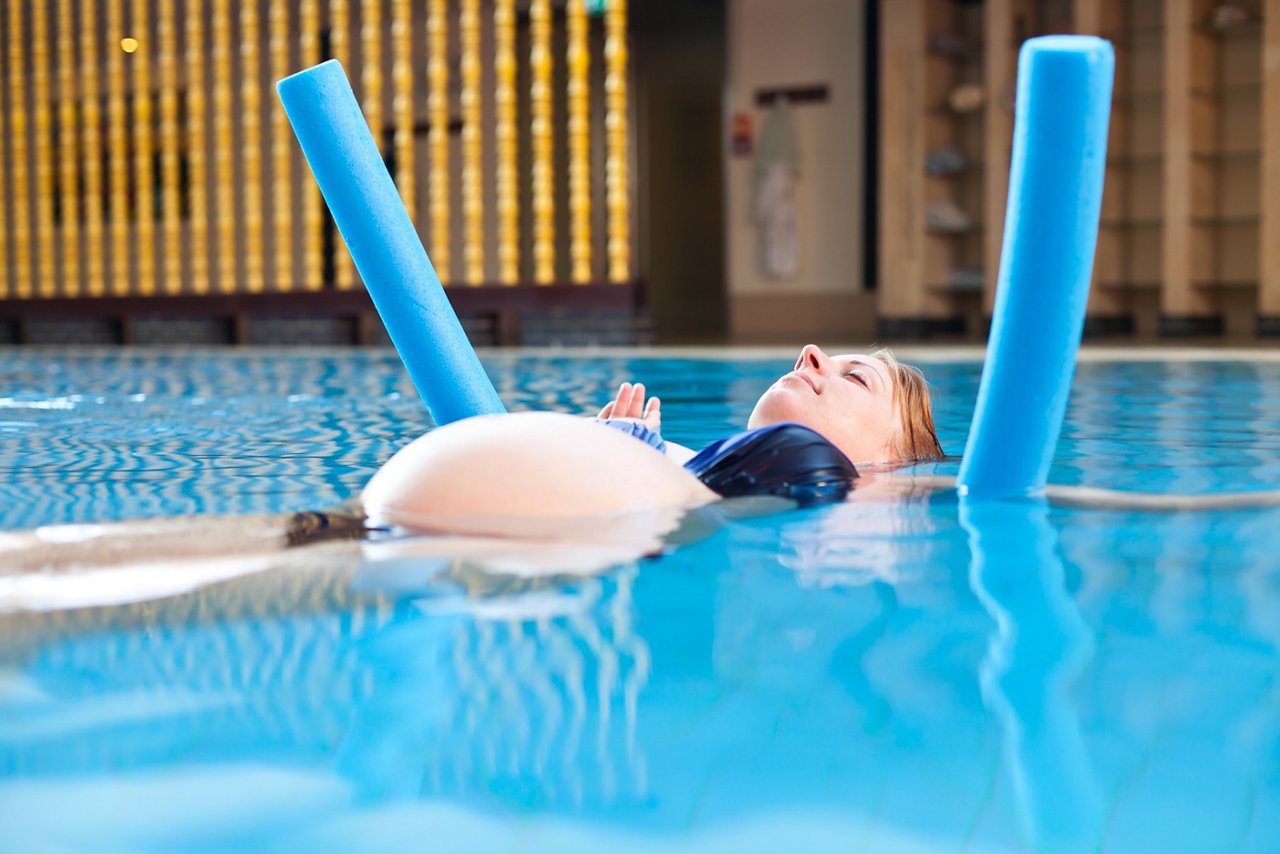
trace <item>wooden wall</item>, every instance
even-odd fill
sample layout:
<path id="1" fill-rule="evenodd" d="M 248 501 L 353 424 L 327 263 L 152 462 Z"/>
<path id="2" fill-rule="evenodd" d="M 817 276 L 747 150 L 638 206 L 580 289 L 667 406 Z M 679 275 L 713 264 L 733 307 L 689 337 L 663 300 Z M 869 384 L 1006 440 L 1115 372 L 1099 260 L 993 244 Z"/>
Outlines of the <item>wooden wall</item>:
<path id="1" fill-rule="evenodd" d="M 274 93 L 275 80 L 329 57 L 343 61 L 371 127 L 445 284 L 482 285 L 634 283 L 634 155 L 627 2 L 611 0 L 597 17 L 568 0 L 304 0 L 295 4 L 252 0 L 14 0 L 0 7 L 0 304 L 23 301 L 195 297 L 359 289 L 353 266 L 333 232 Z"/>
<path id="2" fill-rule="evenodd" d="M 1013 118 L 1012 100 L 1018 47 L 1028 36 L 1071 32 L 1103 36 L 1115 44 L 1117 65 L 1106 187 L 1086 334 L 1175 338 L 1280 336 L 1280 0 L 1240 0 L 1229 5 L 1207 0 L 881 0 L 881 159 L 879 312 L 882 334 L 983 333 L 991 312 L 1002 234 Z M 926 174 L 926 162 L 949 148 L 964 161 L 941 174 Z M 941 223 L 938 215 L 958 210 L 968 217 Z"/>

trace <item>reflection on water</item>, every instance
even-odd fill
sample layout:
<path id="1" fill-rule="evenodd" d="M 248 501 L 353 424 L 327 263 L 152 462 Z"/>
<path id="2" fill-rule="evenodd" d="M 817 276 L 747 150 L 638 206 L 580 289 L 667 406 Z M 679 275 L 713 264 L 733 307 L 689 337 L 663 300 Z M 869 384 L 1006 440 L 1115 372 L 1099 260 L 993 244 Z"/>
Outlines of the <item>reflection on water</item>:
<path id="1" fill-rule="evenodd" d="M 1087 629 L 1066 590 L 1055 534 L 1048 521 L 1048 507 L 1042 502 L 961 502 L 961 520 L 969 535 L 971 551 L 970 580 L 974 593 L 996 624 L 980 673 L 984 701 L 1001 722 L 1008 765 L 1029 839 L 1039 850 L 1088 851 L 1101 847 L 1104 817 L 1101 796 L 1085 746 L 1077 706 L 1069 691 L 1086 664 L 1092 645 Z"/>
<path id="2" fill-rule="evenodd" d="M 818 509 L 811 524 L 784 526 L 779 539 L 778 563 L 796 572 L 798 582 L 803 586 L 821 587 L 869 584 L 878 581 L 893 585 L 910 579 L 903 575 L 907 567 L 924 565 L 936 546 L 932 539 L 938 525 L 926 510 L 930 500 L 948 500 L 931 489 L 871 494 L 866 486 L 857 486 L 851 500 Z"/>
<path id="3" fill-rule="evenodd" d="M 472 562 L 346 543 L 257 574 L 150 603 L 0 619 L 0 820 L 26 840 L 123 848 L 232 844 L 248 835 L 281 845 L 393 849 L 409 833 L 458 842 L 478 834 L 496 844 L 532 832 L 534 849 L 565 850 L 662 843 L 769 850 L 788 839 L 808 839 L 807 848 L 842 848 L 853 837 L 875 850 L 951 848 L 965 838 L 979 850 L 1025 846 L 1045 850 L 1195 850 L 1264 850 L 1280 828 L 1276 681 L 1280 578 L 1263 556 L 1166 574 L 1156 539 L 1141 539 L 1124 561 L 1073 562 L 1071 543 L 1088 532 L 1118 539 L 1135 521 L 1124 514 L 1066 513 L 1023 504 L 959 507 L 951 495 L 873 502 L 744 519 L 663 557 L 631 562 L 599 575 L 504 578 Z M 1248 534 L 1254 514 L 1180 514 L 1176 525 L 1210 539 Z M 146 805 L 147 822 L 121 820 Z"/>
<path id="4" fill-rule="evenodd" d="M 562 590 L 518 594 L 499 604 L 470 599 L 423 597 L 406 602 L 427 619 L 406 619 L 361 642 L 361 659 L 381 676 L 336 759 L 336 767 L 359 783 L 361 796 L 372 799 L 442 797 L 470 800 L 494 797 L 517 804 L 610 804 L 621 794 L 629 800 L 645 796 L 644 758 L 636 743 L 637 703 L 649 675 L 648 648 L 631 623 L 634 565 L 605 578 L 584 580 Z"/>

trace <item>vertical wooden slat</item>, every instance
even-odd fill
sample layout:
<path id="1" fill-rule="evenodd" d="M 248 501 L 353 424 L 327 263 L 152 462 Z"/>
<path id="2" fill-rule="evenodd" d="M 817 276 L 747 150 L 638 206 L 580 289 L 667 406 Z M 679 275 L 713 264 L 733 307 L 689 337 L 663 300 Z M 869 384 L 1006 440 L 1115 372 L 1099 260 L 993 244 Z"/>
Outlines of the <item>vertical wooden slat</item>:
<path id="1" fill-rule="evenodd" d="M 27 34 L 22 12 L 22 3 L 9 2 L 9 133 L 13 143 L 13 160 L 9 170 L 13 180 L 13 294 L 20 298 L 28 298 L 32 293 L 31 246 L 31 191 L 27 179 L 31 165 L 29 154 L 27 118 L 27 63 L 26 56 Z"/>
<path id="2" fill-rule="evenodd" d="M 1263 11 L 1262 107 L 1263 115 L 1261 147 L 1262 155 L 1261 219 L 1259 239 L 1261 250 L 1258 312 L 1268 318 L 1280 317 L 1280 0 L 1265 0 Z"/>
<path id="3" fill-rule="evenodd" d="M 211 124 L 214 148 L 213 165 L 214 190 L 213 195 L 216 226 L 217 258 L 216 274 L 219 291 L 238 291 L 237 253 L 235 244 L 236 224 L 233 147 L 232 57 L 231 52 L 231 10 L 228 0 L 213 0 L 211 25 L 212 33 L 212 47 L 211 54 L 213 73 L 212 95 L 213 117 Z"/>
<path id="4" fill-rule="evenodd" d="M 416 218 L 415 202 L 414 139 L 415 111 L 413 61 L 413 10 L 411 0 L 392 0 L 392 85 L 393 141 L 396 183 L 402 199 L 412 219 Z"/>
<path id="5" fill-rule="evenodd" d="M 10 109 L 0 106 L 0 170 L 5 176 L 0 186 L 0 300 L 8 299 L 14 293 L 14 284 L 10 264 L 11 254 L 9 240 L 9 225 L 13 218 L 9 212 L 9 204 L 14 204 L 12 171 L 9 165 L 9 150 L 13 135 Z M 0 27 L 4 31 L 0 34 L 5 48 L 4 57 L 5 62 L 4 73 L 6 81 L 12 76 L 10 45 L 8 35 L 10 27 L 10 14 L 0 15 Z M 11 1 L 10 6 L 17 5 Z"/>
<path id="6" fill-rule="evenodd" d="M 925 160 L 926 145 L 924 125 L 925 71 L 922 59 L 925 36 L 925 0 L 880 0 L 881 84 L 880 150 L 881 154 L 879 254 L 881 275 L 877 290 L 878 312 L 881 318 L 922 317 L 926 295 L 924 289 L 925 224 L 924 215 L 925 178 L 922 166 Z"/>
<path id="7" fill-rule="evenodd" d="M 0 173 L 6 174 L 4 180 L 0 185 L 0 300 L 10 298 L 11 286 L 9 239 L 9 206 L 12 200 L 12 179 L 8 164 L 8 150 L 11 138 L 10 123 L 10 115 L 7 109 L 0 108 Z M 9 24 L 7 16 L 0 16 L 0 27 L 4 27 L 5 60 L 9 60 L 7 33 Z M 7 78 L 11 71 L 7 66 L 4 70 Z"/>
<path id="8" fill-rule="evenodd" d="M 85 270 L 88 294 L 92 297 L 101 297 L 108 291 L 104 274 L 103 241 L 103 191 L 100 89 L 99 84 L 100 73 L 97 10 L 97 2 L 82 2 L 80 6 L 81 68 L 84 162 L 84 206 Z"/>
<path id="9" fill-rule="evenodd" d="M 614 282 L 627 282 L 631 277 L 630 212 L 630 188 L 628 148 L 629 125 L 627 80 L 628 58 L 627 0 L 615 0 L 609 3 L 605 14 L 606 36 L 605 48 L 606 74 L 605 82 L 606 130 L 606 203 L 608 219 L 608 234 L 607 247 L 609 279 Z"/>
<path id="10" fill-rule="evenodd" d="M 159 82 L 159 131 L 158 142 L 161 170 L 161 237 L 162 259 L 161 279 L 163 291 L 168 294 L 178 294 L 182 289 L 180 182 L 178 107 L 178 78 L 175 58 L 177 51 L 175 21 L 177 0 L 161 0 L 158 11 L 156 41 Z"/>
<path id="11" fill-rule="evenodd" d="M 351 22 L 348 0 L 330 0 L 330 47 L 332 57 L 338 60 L 347 69 L 351 68 L 350 40 Z M 334 272 L 335 284 L 339 289 L 348 290 L 354 288 L 355 282 L 353 262 L 342 240 L 338 239 L 335 246 L 334 263 Z"/>
<path id="12" fill-rule="evenodd" d="M 495 117 L 496 163 L 496 202 L 498 218 L 498 245 L 499 281 L 506 285 L 516 285 L 519 280 L 519 239 L 518 152 L 516 84 L 517 64 L 515 30 L 515 0 L 495 0 L 494 13 Z"/>
<path id="13" fill-rule="evenodd" d="M 155 292 L 155 193 L 152 154 L 153 150 L 152 121 L 151 55 L 153 46 L 149 30 L 149 0 L 134 0 L 132 11 L 132 31 L 139 44 L 131 59 L 133 66 L 133 115 L 132 128 L 134 133 L 135 211 L 137 226 L 137 247 L 139 292 L 144 296 L 152 296 Z"/>
<path id="14" fill-rule="evenodd" d="M 156 270 L 160 277 L 160 292 L 173 294 L 182 291 L 182 222 L 178 208 L 178 197 L 180 176 L 178 165 L 178 82 L 174 59 L 178 49 L 178 36 L 174 26 L 176 0 L 160 0 L 160 8 L 156 10 L 156 68 L 159 78 L 160 130 L 155 142 L 160 155 L 160 251 L 156 258 Z"/>
<path id="15" fill-rule="evenodd" d="M 54 195 L 52 152 L 53 144 L 50 101 L 50 79 L 54 71 L 50 62 L 47 0 L 35 0 L 32 4 L 32 76 L 34 105 L 33 116 L 34 143 L 36 162 L 36 190 L 38 277 L 35 284 L 38 295 L 44 297 L 56 296 L 58 290 L 54 264 L 53 199 Z"/>
<path id="16" fill-rule="evenodd" d="M 382 105 L 383 85 L 382 0 L 364 0 L 361 25 L 362 47 L 361 73 L 362 83 L 362 108 L 368 121 L 376 143 L 381 152 L 384 148 L 384 126 Z"/>
<path id="17" fill-rule="evenodd" d="M 1163 236 L 1163 287 L 1161 293 L 1161 309 L 1164 315 L 1179 322 L 1211 317 L 1215 314 L 1213 294 L 1196 286 L 1196 269 L 1202 269 L 1213 251 L 1205 229 L 1194 222 L 1198 174 L 1207 167 L 1194 161 L 1197 139 L 1212 138 L 1214 127 L 1213 110 L 1204 97 L 1196 97 L 1197 78 L 1213 66 L 1207 54 L 1213 38 L 1199 27 L 1208 11 L 1208 5 L 1200 0 L 1166 0 L 1164 73 L 1165 137 L 1164 183 L 1165 225 Z"/>
<path id="18" fill-rule="evenodd" d="M 430 253 L 435 268 L 443 283 L 448 284 L 451 280 L 449 124 L 447 13 L 447 0 L 429 0 L 427 20 L 428 119 L 430 223 Z"/>
<path id="19" fill-rule="evenodd" d="M 530 73 L 531 79 L 530 100 L 531 118 L 533 238 L 534 280 L 539 284 L 549 284 L 555 281 L 554 127 L 552 80 L 553 62 L 551 47 L 552 31 L 550 0 L 532 0 L 530 7 Z"/>
<path id="20" fill-rule="evenodd" d="M 277 291 L 289 291 L 294 289 L 293 212 L 293 164 L 289 130 L 286 126 L 284 110 L 273 97 L 268 96 L 270 146 L 273 162 L 271 215 L 273 228 L 273 265 L 272 282 Z M 278 80 L 290 74 L 289 50 L 290 40 L 289 17 L 289 3 L 270 2 L 268 23 L 271 80 Z"/>
<path id="21" fill-rule="evenodd" d="M 106 46 L 108 70 L 107 79 L 109 138 L 109 184 L 107 188 L 111 242 L 107 277 L 113 294 L 118 297 L 131 293 L 132 267 L 129 249 L 128 202 L 130 192 L 129 179 L 128 139 L 125 111 L 125 83 L 124 54 L 120 41 L 124 33 L 124 15 L 123 0 L 108 0 L 106 24 L 107 39 Z"/>
<path id="22" fill-rule="evenodd" d="M 364 0 L 362 8 L 361 33 L 362 44 L 361 57 L 361 105 L 378 149 L 385 157 L 384 136 L 384 122 L 382 106 L 383 78 L 382 0 Z"/>
<path id="23" fill-rule="evenodd" d="M 323 286 L 323 215 L 319 191 L 312 180 L 304 180 L 302 193 L 303 213 L 302 221 L 303 229 L 303 286 L 309 290 L 320 290 Z M 306 67 L 321 61 L 319 42 L 320 19 L 317 0 L 302 0 L 299 6 L 299 40 L 300 64 Z"/>
<path id="24" fill-rule="evenodd" d="M 32 264 L 30 223 L 31 219 L 29 176 L 29 140 L 25 51 L 26 37 L 22 3 L 12 0 L 8 6 L 10 137 L 12 146 L 10 170 L 13 204 L 13 244 L 14 286 L 11 293 L 20 298 L 31 298 L 35 276 Z"/>
<path id="25" fill-rule="evenodd" d="M 185 10 L 186 98 L 186 147 L 188 182 L 189 230 L 188 257 L 191 288 L 196 294 L 207 294 L 210 290 L 209 262 L 211 251 L 208 226 L 206 148 L 207 144 L 205 50 L 205 5 L 203 0 L 186 0 Z"/>
<path id="26" fill-rule="evenodd" d="M 241 62 L 240 90 L 241 94 L 242 175 L 243 205 L 242 231 L 243 247 L 242 256 L 245 272 L 245 288 L 250 294 L 264 291 L 264 268 L 262 184 L 262 155 L 261 89 L 258 0 L 240 0 L 240 27 L 239 38 Z"/>
<path id="27" fill-rule="evenodd" d="M 350 47 L 350 33 L 351 25 L 349 0 L 329 0 L 330 50 L 331 56 L 348 68 L 351 64 Z"/>
<path id="28" fill-rule="evenodd" d="M 586 10 L 583 3 L 570 1 L 566 7 L 567 49 L 566 61 L 568 76 L 567 98 L 568 114 L 570 239 L 571 280 L 576 283 L 585 284 L 592 280 L 591 245 L 590 133 L 589 103 L 590 99 L 589 77 L 590 59 Z"/>
<path id="29" fill-rule="evenodd" d="M 989 317 L 993 311 L 1003 240 L 1013 128 L 1013 111 L 992 107 L 984 111 L 983 158 L 986 166 L 984 174 L 984 282 L 982 300 L 984 313 Z M 983 57 L 986 91 L 990 93 L 1004 93 L 1016 82 L 1017 48 L 1013 43 L 1013 17 L 1018 0 L 988 0 L 985 4 L 984 29 L 985 52 Z"/>
<path id="30" fill-rule="evenodd" d="M 460 62 L 462 127 L 462 151 L 463 159 L 461 187 L 464 222 L 464 269 L 467 282 L 474 285 L 482 284 L 485 278 L 484 261 L 484 194 L 481 116 L 480 61 L 480 21 L 478 0 L 462 0 L 459 21 L 461 56 Z"/>
<path id="31" fill-rule="evenodd" d="M 1128 315 L 1123 295 L 1100 285 L 1099 271 L 1106 267 L 1114 267 L 1123 252 L 1122 233 L 1104 222 L 1099 232 L 1094 269 L 1087 310 L 1088 316 L 1115 317 Z M 1112 0 L 1075 0 L 1073 12 L 1075 33 L 1083 35 L 1098 35 L 1115 39 L 1123 26 L 1123 8 Z M 1108 212 L 1120 208 L 1126 189 L 1119 176 L 1107 175 L 1102 206 L 1104 220 L 1108 219 Z M 1123 139 L 1127 117 L 1119 110 L 1113 110 L 1110 135 L 1109 152 L 1113 158 L 1117 153 L 1117 140 Z M 1117 80 L 1121 80 L 1132 58 L 1122 46 L 1117 52 Z"/>
<path id="32" fill-rule="evenodd" d="M 61 244 L 60 255 L 63 268 L 62 283 L 62 296 L 79 297 L 82 291 L 81 274 L 79 182 L 78 123 L 76 80 L 76 39 L 71 0 L 57 0 L 57 27 L 59 95 L 59 164 Z"/>

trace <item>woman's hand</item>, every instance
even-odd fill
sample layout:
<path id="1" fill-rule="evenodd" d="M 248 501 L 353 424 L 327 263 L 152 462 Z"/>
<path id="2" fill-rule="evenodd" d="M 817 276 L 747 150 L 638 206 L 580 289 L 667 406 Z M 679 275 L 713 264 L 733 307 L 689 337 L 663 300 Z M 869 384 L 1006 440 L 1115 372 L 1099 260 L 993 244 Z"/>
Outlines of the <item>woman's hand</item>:
<path id="1" fill-rule="evenodd" d="M 601 419 L 624 418 L 638 420 L 651 430 L 659 431 L 661 424 L 660 399 L 654 396 L 645 402 L 645 386 L 641 383 L 622 383 L 615 399 L 603 407 L 597 417 Z"/>

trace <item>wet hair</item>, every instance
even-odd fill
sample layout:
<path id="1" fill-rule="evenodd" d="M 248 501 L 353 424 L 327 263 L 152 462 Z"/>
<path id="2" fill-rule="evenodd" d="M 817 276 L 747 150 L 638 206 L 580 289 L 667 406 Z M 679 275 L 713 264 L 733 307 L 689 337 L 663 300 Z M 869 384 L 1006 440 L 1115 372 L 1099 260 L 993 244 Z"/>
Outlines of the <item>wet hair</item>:
<path id="1" fill-rule="evenodd" d="M 892 378 L 894 386 L 893 400 L 898 410 L 900 428 L 895 445 L 900 458 L 906 462 L 919 462 L 940 459 L 944 454 L 936 434 L 933 418 L 928 384 L 920 370 L 912 366 L 899 362 L 888 348 L 876 348 L 869 355 L 883 362 Z"/>

